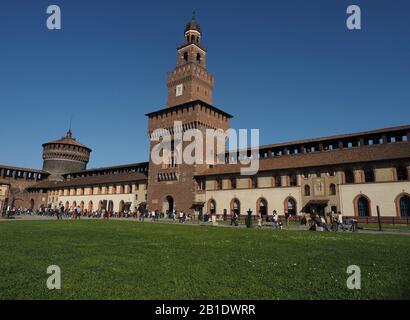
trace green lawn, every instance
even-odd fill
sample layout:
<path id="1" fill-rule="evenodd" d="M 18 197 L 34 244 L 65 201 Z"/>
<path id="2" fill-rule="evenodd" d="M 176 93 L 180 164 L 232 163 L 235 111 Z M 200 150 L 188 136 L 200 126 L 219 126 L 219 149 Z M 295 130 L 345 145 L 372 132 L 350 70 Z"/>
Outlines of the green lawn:
<path id="1" fill-rule="evenodd" d="M 383 235 L 294 231 L 257 230 L 146 223 L 123 221 L 8 221 L 0 222 L 0 299 L 343 299 L 410 298 L 410 235 Z M 346 267 L 353 264 L 360 266 L 362 273 L 362 289 L 353 291 L 346 289 Z M 59 265 L 62 271 L 62 289 L 51 291 L 46 288 L 46 270 L 49 265 Z"/>

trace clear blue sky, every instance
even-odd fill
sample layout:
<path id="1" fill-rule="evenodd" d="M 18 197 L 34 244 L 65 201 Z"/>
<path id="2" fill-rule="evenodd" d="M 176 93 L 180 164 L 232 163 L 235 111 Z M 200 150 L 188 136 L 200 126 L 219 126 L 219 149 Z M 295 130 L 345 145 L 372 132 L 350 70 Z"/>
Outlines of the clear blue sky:
<path id="1" fill-rule="evenodd" d="M 38 168 L 42 167 L 41 144 L 64 136 L 73 114 L 73 131 L 78 140 L 93 149 L 89 168 L 144 161 L 149 157 L 146 113 L 164 107 L 166 100 L 166 73 L 174 68 L 176 61 L 176 45 L 183 41 L 183 30 L 194 8 L 203 31 L 203 40 L 208 49 L 208 68 L 215 77 L 214 105 L 234 115 L 232 125 L 236 128 L 260 128 L 262 144 L 388 127 L 410 123 L 410 0 L 383 0 L 361 1 L 357 0 L 215 1 L 155 0 L 151 1 L 111 0 L 24 0 L 0 0 L 0 110 L 1 164 Z M 348 4 L 359 4 L 362 10 L 362 31 L 349 31 L 346 27 L 346 9 Z M 46 27 L 46 7 L 52 4 L 60 5 L 62 10 L 62 31 L 49 31 Z"/>

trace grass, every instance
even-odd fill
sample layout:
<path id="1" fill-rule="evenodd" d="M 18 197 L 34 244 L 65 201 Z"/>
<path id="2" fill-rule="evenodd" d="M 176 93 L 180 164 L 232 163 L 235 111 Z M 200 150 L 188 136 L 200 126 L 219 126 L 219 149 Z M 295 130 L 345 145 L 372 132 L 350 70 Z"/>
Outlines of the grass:
<path id="1" fill-rule="evenodd" d="M 406 225 L 392 224 L 382 224 L 382 230 L 386 230 L 386 231 L 390 229 L 408 231 L 410 231 L 410 226 Z M 368 224 L 360 224 L 359 226 L 364 229 L 379 229 L 379 225 L 376 223 L 370 223 Z"/>
<path id="2" fill-rule="evenodd" d="M 0 222 L 0 299 L 401 299 L 410 298 L 410 236 L 337 233 L 313 233 L 305 231 L 283 231 L 208 227 L 115 221 L 8 221 Z M 346 288 L 346 267 L 353 264 L 360 266 L 362 275 L 362 289 L 353 291 Z M 62 271 L 62 289 L 50 291 L 46 287 L 48 265 L 58 265 Z"/>

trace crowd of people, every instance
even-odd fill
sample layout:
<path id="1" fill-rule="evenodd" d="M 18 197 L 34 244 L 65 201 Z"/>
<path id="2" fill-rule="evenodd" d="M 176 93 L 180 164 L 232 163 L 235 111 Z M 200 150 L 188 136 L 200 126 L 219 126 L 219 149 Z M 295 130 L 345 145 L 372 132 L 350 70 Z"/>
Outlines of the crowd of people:
<path id="1" fill-rule="evenodd" d="M 199 221 L 212 223 L 216 222 L 216 214 L 206 214 L 196 217 L 194 213 L 187 213 L 183 211 L 178 212 L 174 209 L 163 214 L 159 210 L 149 211 L 144 208 L 139 208 L 135 207 L 134 210 L 126 209 L 120 212 L 115 212 L 104 209 L 93 211 L 83 210 L 79 205 L 68 209 L 61 203 L 56 207 L 48 206 L 35 211 L 25 208 L 18 208 L 7 206 L 2 215 L 8 218 L 19 216 L 29 215 L 50 216 L 55 217 L 59 220 L 64 219 L 80 219 L 83 217 L 107 220 L 111 218 L 135 218 L 142 222 L 147 219 L 153 222 L 157 222 L 161 219 L 166 219 L 183 224 L 197 218 Z M 336 213 L 332 212 L 325 214 L 319 214 L 314 211 L 310 213 L 303 213 L 300 219 L 300 225 L 304 226 L 311 231 L 357 231 L 358 225 L 357 220 L 349 218 L 345 219 L 340 211 Z M 269 226 L 275 229 L 283 230 L 284 224 L 289 227 L 290 220 L 296 220 L 296 216 L 286 211 L 280 216 L 275 209 L 270 216 L 259 214 L 255 217 L 257 221 L 257 227 Z M 240 216 L 236 211 L 232 210 L 230 217 L 230 226 L 239 226 Z M 228 216 L 226 210 L 222 216 L 224 221 L 228 221 Z"/>

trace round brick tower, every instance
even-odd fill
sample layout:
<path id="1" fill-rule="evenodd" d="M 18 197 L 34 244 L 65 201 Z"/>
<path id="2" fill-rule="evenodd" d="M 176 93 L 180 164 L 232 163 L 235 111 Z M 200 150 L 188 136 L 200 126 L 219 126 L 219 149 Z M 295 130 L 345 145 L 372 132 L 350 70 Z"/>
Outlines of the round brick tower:
<path id="1" fill-rule="evenodd" d="M 63 174 L 85 170 L 92 150 L 86 146 L 79 143 L 72 136 L 71 130 L 69 130 L 65 136 L 59 140 L 48 142 L 43 144 L 43 170 L 47 171 L 51 174 L 49 178 L 56 180 L 61 180 Z"/>

